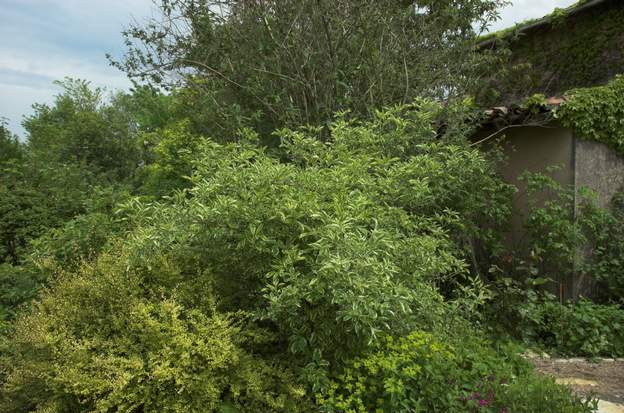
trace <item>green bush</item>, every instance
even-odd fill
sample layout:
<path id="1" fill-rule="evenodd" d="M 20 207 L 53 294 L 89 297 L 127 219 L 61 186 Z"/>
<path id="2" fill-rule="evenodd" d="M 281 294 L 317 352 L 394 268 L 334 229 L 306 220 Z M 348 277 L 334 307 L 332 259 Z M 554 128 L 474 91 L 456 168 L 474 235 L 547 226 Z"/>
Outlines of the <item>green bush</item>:
<path id="1" fill-rule="evenodd" d="M 149 145 L 154 145 L 150 150 L 151 158 L 141 171 L 140 182 L 142 180 L 141 193 L 158 197 L 171 194 L 175 189 L 179 190 L 189 187 L 191 183 L 188 178 L 192 173 L 193 164 L 198 154 L 199 145 L 203 138 L 189 132 L 189 123 L 185 121 L 174 124 L 155 132 L 143 133 L 139 138 Z"/>
<path id="2" fill-rule="evenodd" d="M 229 406 L 240 412 L 275 411 L 297 411 L 304 392 L 291 373 L 268 360 L 260 359 L 244 350 L 245 342 L 252 339 L 251 332 L 241 334 L 241 315 L 218 314 L 209 310 L 189 309 L 176 300 L 174 292 L 168 299 L 146 293 L 137 274 L 125 271 L 126 262 L 118 256 L 103 255 L 93 266 L 83 266 L 79 271 L 61 276 L 52 293 L 45 293 L 31 313 L 19 319 L 2 367 L 7 376 L 3 390 L 0 408 L 3 412 L 42 411 L 85 411 L 100 412 L 141 410 L 171 412 L 193 411 L 218 412 Z"/>
<path id="3" fill-rule="evenodd" d="M 44 275 L 33 266 L 15 266 L 8 263 L 0 263 L 0 321 L 5 322 L 14 319 L 19 310 L 21 305 L 33 299 L 36 295 L 43 281 Z"/>
<path id="4" fill-rule="evenodd" d="M 624 219 L 623 196 L 621 192 L 615 195 L 609 208 L 599 207 L 595 194 L 587 188 L 576 189 L 563 186 L 547 174 L 537 173 L 525 173 L 523 177 L 527 183 L 528 212 L 524 224 L 526 235 L 525 245 L 519 246 L 516 252 L 516 267 L 511 270 L 518 277 L 539 277 L 560 283 L 566 283 L 568 288 L 573 288 L 565 279 L 574 273 L 576 278 L 584 278 L 588 280 L 582 286 L 586 291 L 579 291 L 602 303 L 613 302 L 621 302 L 624 291 L 624 278 L 621 262 L 624 251 Z M 571 289 L 568 293 L 579 294 Z"/>
<path id="5" fill-rule="evenodd" d="M 486 310 L 489 315 L 489 330 L 498 335 L 509 336 L 522 341 L 527 345 L 540 347 L 545 351 L 567 356 L 602 356 L 611 357 L 624 355 L 624 309 L 619 305 L 595 303 L 586 299 L 581 299 L 577 302 L 568 302 L 562 305 L 555 296 L 542 289 L 547 280 L 539 278 L 530 278 L 521 283 L 507 277 L 502 277 L 492 290 L 493 294 L 492 302 Z"/>
<path id="6" fill-rule="evenodd" d="M 624 192 L 619 191 L 612 200 L 610 213 L 604 215 L 604 219 L 595 232 L 590 267 L 588 271 L 597 282 L 596 293 L 596 298 L 603 302 L 608 302 L 624 304 Z"/>
<path id="7" fill-rule="evenodd" d="M 553 380 L 537 376 L 518 357 L 511 359 L 498 355 L 486 343 L 467 336 L 462 342 L 444 343 L 431 334 L 420 332 L 414 332 L 407 336 L 396 340 L 389 338 L 367 355 L 353 360 L 332 383 L 327 393 L 317 396 L 323 412 L 351 412 L 355 413 L 382 412 L 534 412 L 592 412 L 593 402 L 573 396 L 570 390 L 555 384 Z"/>
<path id="8" fill-rule="evenodd" d="M 32 243 L 34 259 L 40 262 L 52 258 L 55 264 L 67 269 L 75 268 L 82 260 L 95 258 L 107 241 L 115 232 L 115 226 L 109 214 L 93 213 L 79 216 L 65 223 L 62 227 L 52 229 Z"/>
<path id="9" fill-rule="evenodd" d="M 0 263 L 0 320 L 12 320 L 23 307 L 35 297 L 40 289 L 61 269 L 70 270 L 78 268 L 82 261 L 95 259 L 111 238 L 122 231 L 123 223 L 119 218 L 115 218 L 112 210 L 113 204 L 125 198 L 127 194 L 118 188 L 90 188 L 89 194 L 80 194 L 81 197 L 91 196 L 91 199 L 82 199 L 80 208 L 87 211 L 72 218 L 54 215 L 48 205 L 38 205 L 31 210 L 5 214 L 6 223 L 17 216 L 30 216 L 29 220 L 12 221 L 13 228 L 23 226 L 13 234 L 24 234 L 34 228 L 31 237 L 19 251 L 17 263 Z M 55 194 L 57 199 L 64 200 L 59 194 Z M 11 233 L 7 231 L 3 235 L 8 237 Z M 59 226 L 45 227 L 54 223 Z M 45 222 L 41 215 L 49 219 Z M 0 231 L 4 229 L 0 222 Z"/>
<path id="10" fill-rule="evenodd" d="M 547 173 L 526 173 L 521 177 L 527 184 L 527 211 L 524 227 L 526 234 L 526 245 L 521 245 L 518 254 L 522 261 L 517 269 L 526 276 L 543 278 L 561 282 L 574 271 L 583 268 L 585 257 L 580 254 L 588 244 L 598 224 L 599 215 L 602 211 L 596 206 L 594 194 L 583 188 L 577 195 L 575 188 L 563 186 Z"/>
<path id="11" fill-rule="evenodd" d="M 332 125 L 330 139 L 320 143 L 313 128 L 278 131 L 283 146 L 278 150 L 258 147 L 256 134 L 245 130 L 239 142 L 220 144 L 201 139 L 197 146 L 188 188 L 151 202 L 131 197 L 118 207 L 115 219 L 94 213 L 73 220 L 38 243 L 40 256 L 58 262 L 43 294 L 17 321 L 4 346 L 2 395 L 5 411 L 43 410 L 66 411 L 311 411 L 309 391 L 324 393 L 347 362 L 369 353 L 385 336 L 404 336 L 416 330 L 459 341 L 474 336 L 459 309 L 471 309 L 479 299 L 469 282 L 467 257 L 476 257 L 475 241 L 496 244 L 496 230 L 485 234 L 478 229 L 486 222 L 491 230 L 504 221 L 506 210 L 488 204 L 510 188 L 495 174 L 493 161 L 456 139 L 438 134 L 431 111 L 439 112 L 440 106 L 424 101 L 378 113 L 372 120 L 360 122 L 339 117 Z M 440 406 L 477 403 L 466 399 L 462 382 L 478 393 L 486 370 L 497 367 L 493 356 L 481 363 L 476 350 L 469 354 L 449 343 L 450 359 L 442 350 L 430 374 L 452 372 L 460 378 L 445 397 L 441 381 L 431 380 L 432 387 L 421 403 Z M 403 357 L 422 357 L 420 343 Z M 424 382 L 410 384 L 414 392 Z"/>
<path id="12" fill-rule="evenodd" d="M 526 341 L 563 355 L 620 357 L 624 355 L 624 309 L 615 305 L 600 305 L 587 300 L 581 300 L 577 303 L 569 303 L 562 305 L 551 296 L 546 293 L 543 299 L 534 298 L 529 300 L 519 310 L 523 323 L 517 327 L 521 330 Z"/>

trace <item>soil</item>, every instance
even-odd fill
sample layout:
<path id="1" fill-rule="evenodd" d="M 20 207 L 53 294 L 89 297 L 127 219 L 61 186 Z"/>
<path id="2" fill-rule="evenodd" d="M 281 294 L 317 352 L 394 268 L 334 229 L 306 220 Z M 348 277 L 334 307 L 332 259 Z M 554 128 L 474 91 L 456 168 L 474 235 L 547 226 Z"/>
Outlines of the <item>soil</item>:
<path id="1" fill-rule="evenodd" d="M 569 386 L 579 393 L 585 395 L 592 395 L 602 400 L 624 405 L 624 360 L 601 360 L 594 362 L 583 359 L 560 359 L 534 358 L 532 361 L 538 371 L 554 376 L 558 382 Z"/>

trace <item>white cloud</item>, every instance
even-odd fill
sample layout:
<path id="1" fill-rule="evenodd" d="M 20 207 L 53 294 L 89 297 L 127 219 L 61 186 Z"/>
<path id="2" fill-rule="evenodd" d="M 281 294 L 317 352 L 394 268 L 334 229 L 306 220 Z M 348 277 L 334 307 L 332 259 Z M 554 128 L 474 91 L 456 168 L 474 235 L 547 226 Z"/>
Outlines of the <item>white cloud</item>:
<path id="1" fill-rule="evenodd" d="M 82 78 L 89 80 L 99 85 L 106 85 L 113 88 L 124 88 L 130 85 L 123 74 L 109 65 L 104 55 L 99 59 L 87 59 L 62 53 L 53 53 L 46 55 L 30 55 L 26 53 L 14 53 L 10 52 L 0 56 L 0 74 L 4 69 L 31 75 L 35 78 L 44 78 L 50 81 L 61 79 L 65 77 Z M 4 79 L 0 78 L 0 83 L 9 83 Z"/>

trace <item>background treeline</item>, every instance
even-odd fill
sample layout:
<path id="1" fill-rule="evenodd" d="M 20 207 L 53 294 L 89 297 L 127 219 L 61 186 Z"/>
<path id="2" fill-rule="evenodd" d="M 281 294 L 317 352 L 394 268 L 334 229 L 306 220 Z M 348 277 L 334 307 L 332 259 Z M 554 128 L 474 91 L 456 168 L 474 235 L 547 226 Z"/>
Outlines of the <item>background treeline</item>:
<path id="1" fill-rule="evenodd" d="M 38 105 L 24 123 L 28 138 L 21 143 L 3 126 L 0 133 L 0 269 L 2 325 L 0 410 L 9 412 L 148 411 L 270 412 L 591 411 L 592 403 L 535 374 L 519 355 L 519 341 L 565 354 L 624 355 L 624 312 L 619 308 L 623 283 L 619 262 L 624 247 L 621 201 L 613 211 L 599 209 L 588 193 L 578 216 L 570 215 L 571 192 L 542 174 L 526 175 L 532 194 L 549 191 L 553 202 L 531 204 L 525 227 L 533 236 L 520 246 L 505 244 L 515 190 L 496 173 L 501 158 L 496 150 L 485 153 L 469 144 L 481 112 L 471 99 L 497 55 L 483 54 L 474 47 L 478 28 L 493 20 L 501 1 L 473 0 L 455 1 L 161 1 L 159 19 L 127 30 L 128 56 L 116 65 L 150 83 L 126 93 L 107 94 L 83 81 L 66 79 L 53 105 Z M 590 301 L 562 305 L 541 286 L 572 268 L 598 275 L 605 294 Z M 578 250 L 588 244 L 596 250 L 578 262 Z"/>

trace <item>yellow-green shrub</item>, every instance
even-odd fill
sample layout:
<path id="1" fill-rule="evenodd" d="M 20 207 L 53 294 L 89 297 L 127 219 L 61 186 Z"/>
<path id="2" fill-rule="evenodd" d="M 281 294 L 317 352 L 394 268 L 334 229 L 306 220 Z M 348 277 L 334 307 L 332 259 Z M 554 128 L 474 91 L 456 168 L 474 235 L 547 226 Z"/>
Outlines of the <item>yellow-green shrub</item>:
<path id="1" fill-rule="evenodd" d="M 506 356 L 499 355 L 485 342 L 468 335 L 461 340 L 445 342 L 431 334 L 417 331 L 398 339 L 389 338 L 369 353 L 350 362 L 343 371 L 330 385 L 327 392 L 317 395 L 317 400 L 323 412 L 333 413 L 440 412 L 456 413 L 471 412 L 557 412 L 580 413 L 593 411 L 593 401 L 572 396 L 570 390 L 555 384 L 553 380 L 536 376 L 526 363 L 508 351 Z"/>
<path id="2" fill-rule="evenodd" d="M 73 411 L 109 412 L 113 411 L 218 412 L 224 406 L 234 406 L 241 412 L 297 411 L 298 400 L 304 394 L 292 374 L 267 360 L 259 359 L 243 349 L 245 341 L 235 317 L 187 308 L 177 301 L 175 290 L 166 298 L 143 287 L 140 277 L 124 268 L 128 263 L 122 257 L 103 256 L 92 266 L 84 266 L 78 273 L 62 275 L 52 292 L 47 292 L 31 313 L 18 321 L 10 347 L 11 353 L 3 359 L 3 370 L 7 374 L 0 411 L 17 412 L 34 410 L 58 412 Z"/>

